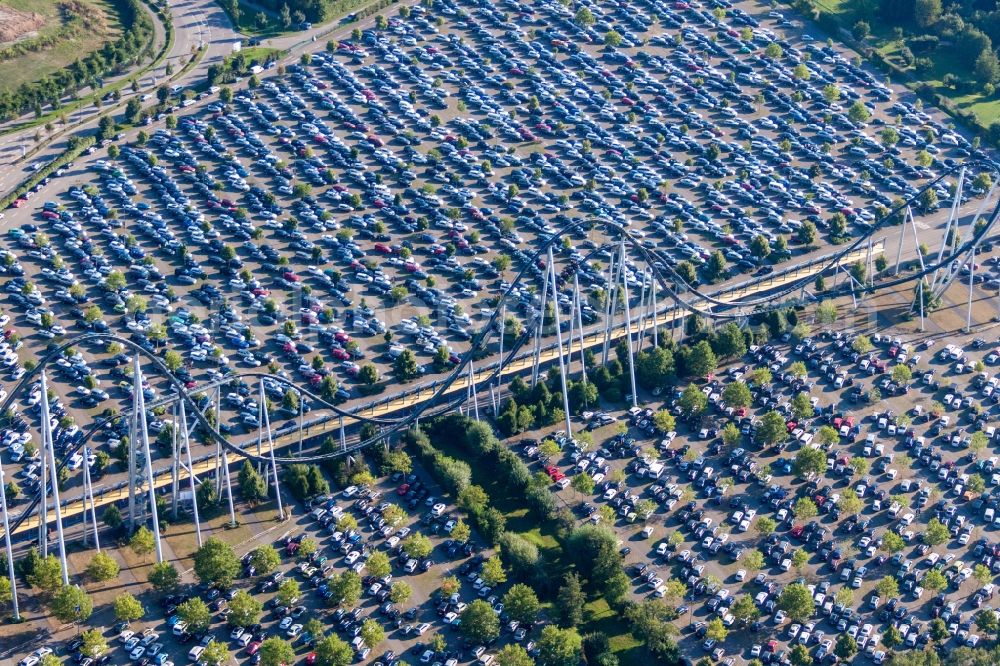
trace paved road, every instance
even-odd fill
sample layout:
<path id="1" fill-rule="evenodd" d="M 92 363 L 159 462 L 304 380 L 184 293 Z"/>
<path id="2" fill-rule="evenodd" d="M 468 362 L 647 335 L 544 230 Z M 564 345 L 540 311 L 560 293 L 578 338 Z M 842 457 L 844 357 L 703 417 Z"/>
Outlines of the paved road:
<path id="1" fill-rule="evenodd" d="M 197 65 L 173 82 L 174 85 L 189 86 L 205 81 L 209 67 L 222 61 L 232 50 L 233 43 L 245 37 L 235 31 L 229 18 L 215 0 L 167 0 L 173 16 L 175 41 L 164 63 L 140 77 L 140 91 L 134 94 L 130 88 L 123 89 L 118 115 L 122 113 L 128 100 L 135 95 L 149 95 L 167 78 L 166 67 L 169 62 L 177 73 L 188 63 L 196 49 L 205 44 L 207 51 Z M 28 129 L 22 132 L 0 136 L 0 196 L 13 189 L 29 175 L 28 167 L 33 164 L 48 162 L 66 150 L 69 137 L 75 134 L 89 134 L 95 131 L 99 120 L 98 115 L 108 107 L 79 109 L 68 117 L 73 131 L 60 133 L 39 152 L 26 159 L 21 158 L 23 144 L 29 152 L 35 145 L 34 137 L 39 128 Z M 339 27 L 337 20 L 307 30 L 261 41 L 263 46 L 291 50 L 288 60 L 298 59 L 298 52 L 308 50 L 314 39 L 348 35 L 355 27 L 364 27 L 374 22 L 373 18 L 349 26 Z M 157 20 L 156 26 L 159 43 L 163 43 L 162 28 Z"/>
<path id="2" fill-rule="evenodd" d="M 168 63 L 178 73 L 190 59 L 194 51 L 202 44 L 207 45 L 208 51 L 197 66 L 193 68 L 177 81 L 180 86 L 204 80 L 209 66 L 231 52 L 232 44 L 239 36 L 234 31 L 228 17 L 215 0 L 167 0 L 173 16 L 175 41 L 165 61 L 139 78 L 140 91 L 134 94 L 129 87 L 122 90 L 121 109 L 132 96 L 149 94 L 168 77 L 166 70 Z M 28 159 L 21 160 L 21 145 L 26 146 L 29 151 L 34 147 L 34 136 L 38 128 L 33 128 L 0 137 L 0 193 L 5 193 L 13 188 L 28 175 L 28 167 L 37 162 L 47 162 L 65 150 L 69 137 L 76 133 L 92 133 L 96 128 L 99 114 L 106 109 L 91 106 L 76 111 L 69 118 L 71 125 L 82 124 L 72 132 L 62 133 L 41 151 Z M 159 21 L 155 21 L 158 45 L 164 41 L 163 28 Z"/>

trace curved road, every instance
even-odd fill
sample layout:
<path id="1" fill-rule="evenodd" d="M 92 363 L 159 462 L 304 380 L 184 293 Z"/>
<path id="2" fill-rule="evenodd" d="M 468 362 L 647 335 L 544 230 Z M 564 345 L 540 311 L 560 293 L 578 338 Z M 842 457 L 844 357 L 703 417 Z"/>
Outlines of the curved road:
<path id="1" fill-rule="evenodd" d="M 150 94 L 167 78 L 166 67 L 169 62 L 175 71 L 180 71 L 201 44 L 207 45 L 208 51 L 199 64 L 175 83 L 180 84 L 204 80 L 209 65 L 221 59 L 231 51 L 232 42 L 239 38 L 233 29 L 228 17 L 215 0 L 167 0 L 173 16 L 175 41 L 165 61 L 152 70 L 144 73 L 139 79 L 140 91 L 134 94 L 130 88 L 123 89 L 120 110 L 133 96 Z M 73 130 L 60 134 L 43 149 L 28 159 L 21 160 L 22 144 L 30 151 L 34 144 L 34 135 L 40 128 L 33 128 L 0 137 L 0 193 L 6 193 L 15 187 L 29 174 L 28 167 L 33 163 L 49 161 L 66 149 L 68 138 L 74 134 L 92 132 L 97 128 L 98 117 L 107 107 L 97 108 L 90 106 L 74 112 L 69 119 Z M 154 19 L 156 44 L 162 44 L 165 34 L 161 23 Z"/>
<path id="2" fill-rule="evenodd" d="M 140 91 L 134 94 L 130 88 L 123 89 L 121 101 L 115 108 L 115 115 L 121 114 L 127 101 L 136 95 L 149 95 L 167 78 L 166 67 L 169 62 L 175 72 L 180 72 L 198 48 L 204 45 L 207 51 L 196 66 L 173 81 L 173 85 L 188 86 L 205 81 L 209 67 L 222 61 L 232 50 L 233 43 L 245 37 L 235 31 L 228 16 L 215 0 L 167 0 L 173 19 L 175 41 L 165 61 L 139 78 Z M 99 121 L 99 115 L 110 107 L 89 107 L 76 111 L 70 118 L 71 130 L 60 133 L 40 151 L 26 159 L 21 159 L 22 145 L 30 151 L 35 145 L 34 135 L 40 128 L 33 128 L 0 137 L 0 197 L 12 190 L 29 176 L 29 165 L 50 161 L 66 150 L 69 137 L 75 134 L 89 134 L 95 132 Z M 331 33 L 347 35 L 356 27 L 374 23 L 372 16 L 358 24 L 339 26 L 337 16 L 333 21 L 313 27 L 310 31 L 296 32 L 262 41 L 262 45 L 292 51 L 288 59 L 297 58 L 298 52 L 308 50 L 313 40 Z M 155 21 L 157 43 L 162 43 L 164 33 L 159 21 Z"/>

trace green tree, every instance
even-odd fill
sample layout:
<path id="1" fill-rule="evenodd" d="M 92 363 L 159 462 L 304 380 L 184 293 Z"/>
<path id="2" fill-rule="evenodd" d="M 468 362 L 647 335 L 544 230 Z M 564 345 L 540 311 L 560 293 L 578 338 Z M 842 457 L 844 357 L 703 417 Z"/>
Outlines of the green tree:
<path id="1" fill-rule="evenodd" d="M 934 593 L 944 589 L 947 585 L 947 580 L 941 572 L 935 569 L 932 569 L 926 573 L 921 581 L 921 585 L 929 592 Z"/>
<path id="2" fill-rule="evenodd" d="M 525 649 L 519 645 L 513 643 L 509 643 L 499 650 L 495 657 L 495 663 L 499 666 L 534 666 L 535 662 L 529 655 Z"/>
<path id="3" fill-rule="evenodd" d="M 573 476 L 571 482 L 571 487 L 577 492 L 584 495 L 588 495 L 593 494 L 595 486 L 596 485 L 593 478 L 585 472 L 582 472 Z"/>
<path id="4" fill-rule="evenodd" d="M 246 627 L 258 623 L 263 609 L 263 604 L 245 590 L 238 590 L 228 605 L 230 612 L 228 619 L 229 623 L 238 626 Z"/>
<path id="5" fill-rule="evenodd" d="M 254 550 L 250 558 L 250 564 L 255 567 L 257 575 L 264 575 L 273 571 L 281 564 L 281 556 L 273 546 L 269 544 L 263 544 Z"/>
<path id="6" fill-rule="evenodd" d="M 838 508 L 847 515 L 854 515 L 860 512 L 863 507 L 863 503 L 854 490 L 850 488 L 846 488 L 842 492 L 837 504 Z"/>
<path id="7" fill-rule="evenodd" d="M 494 613 L 492 607 L 485 601 L 478 599 L 471 602 L 461 613 L 460 631 L 471 642 L 479 644 L 487 643 L 498 638 L 500 631 L 500 624 L 498 616 Z"/>
<path id="8" fill-rule="evenodd" d="M 790 619 L 795 622 L 805 620 L 813 614 L 815 609 L 812 594 L 806 586 L 800 583 L 790 583 L 782 592 L 778 600 L 778 607 L 786 612 Z"/>
<path id="9" fill-rule="evenodd" d="M 593 26 L 595 22 L 595 19 L 591 11 L 586 7 L 581 7 L 576 13 L 574 20 L 577 25 L 586 28 Z"/>
<path id="10" fill-rule="evenodd" d="M 740 595 L 731 606 L 730 611 L 738 622 L 744 626 L 748 625 L 760 618 L 760 612 L 750 595 Z"/>
<path id="11" fill-rule="evenodd" d="M 90 629 L 83 632 L 80 637 L 83 642 L 80 648 L 80 652 L 86 657 L 96 659 L 101 656 L 109 650 L 109 646 L 100 629 Z"/>
<path id="12" fill-rule="evenodd" d="M 195 576 L 204 584 L 215 584 L 221 587 L 229 587 L 238 576 L 241 570 L 241 564 L 232 547 L 227 543 L 215 537 L 209 537 L 193 556 Z"/>
<path id="13" fill-rule="evenodd" d="M 809 666 L 813 661 L 808 649 L 800 643 L 798 643 L 791 648 L 789 652 L 789 659 L 794 666 Z"/>
<path id="14" fill-rule="evenodd" d="M 555 618 L 560 627 L 575 627 L 583 622 L 583 608 L 586 601 L 582 588 L 579 576 L 574 573 L 570 573 L 565 576 L 557 594 L 554 608 Z"/>
<path id="15" fill-rule="evenodd" d="M 62 564 L 60 560 L 53 555 L 48 555 L 47 557 L 36 560 L 32 571 L 28 576 L 28 580 L 31 585 L 45 592 L 51 593 L 59 590 L 62 585 Z"/>
<path id="16" fill-rule="evenodd" d="M 900 535 L 890 531 L 886 531 L 883 535 L 881 541 L 881 548 L 890 553 L 895 553 L 901 551 L 905 546 L 905 542 Z"/>
<path id="17" fill-rule="evenodd" d="M 737 408 L 742 408 L 749 407 L 752 402 L 752 395 L 746 384 L 741 381 L 734 381 L 727 384 L 722 394 L 723 400 L 728 407 Z"/>
<path id="18" fill-rule="evenodd" d="M 848 116 L 851 121 L 857 124 L 866 123 L 871 117 L 871 113 L 861 100 L 856 100 L 850 107 L 848 111 Z"/>
<path id="19" fill-rule="evenodd" d="M 279 638 L 273 637 L 267 639 L 261 643 L 259 650 L 260 655 L 260 664 L 263 666 L 287 666 L 293 664 L 296 658 L 294 649 L 286 640 Z"/>
<path id="20" fill-rule="evenodd" d="M 408 584 L 402 581 L 392 583 L 389 600 L 396 604 L 404 604 L 412 595 L 413 590 Z"/>
<path id="21" fill-rule="evenodd" d="M 114 607 L 115 616 L 118 621 L 125 621 L 129 622 L 137 620 L 144 616 L 145 610 L 141 602 L 128 592 L 124 592 L 115 598 Z"/>
<path id="22" fill-rule="evenodd" d="M 330 579 L 330 589 L 334 596 L 330 599 L 335 605 L 339 604 L 349 607 L 354 606 L 360 598 L 362 591 L 362 581 L 360 576 L 356 573 L 352 571 L 346 571 Z"/>
<path id="23" fill-rule="evenodd" d="M 797 519 L 802 520 L 808 520 L 818 515 L 818 508 L 813 500 L 807 497 L 802 497 L 795 502 L 794 509 L 794 514 Z"/>
<path id="24" fill-rule="evenodd" d="M 199 658 L 199 662 L 203 663 L 207 666 L 221 666 L 229 662 L 231 658 L 227 645 L 223 642 L 215 640 L 210 640 Z"/>
<path id="25" fill-rule="evenodd" d="M 349 666 L 354 660 L 354 654 L 350 645 L 335 635 L 332 634 L 325 637 L 317 643 L 314 650 L 316 654 L 315 666 Z"/>
<path id="26" fill-rule="evenodd" d="M 130 549 L 137 555 L 144 558 L 154 550 L 155 544 L 155 539 L 153 534 L 149 529 L 144 526 L 140 526 L 132 536 L 129 542 Z"/>
<path id="27" fill-rule="evenodd" d="M 854 657 L 858 652 L 858 645 L 853 637 L 846 633 L 840 633 L 837 638 L 834 653 L 843 660 L 848 661 Z"/>
<path id="28" fill-rule="evenodd" d="M 540 610 L 540 602 L 532 587 L 519 583 L 512 586 L 503 597 L 504 608 L 507 614 L 513 619 L 523 623 L 533 623 L 537 617 Z"/>
<path id="29" fill-rule="evenodd" d="M 199 633 L 205 630 L 210 626 L 211 620 L 211 611 L 202 599 L 198 597 L 192 597 L 178 606 L 177 611 L 178 615 L 187 625 L 190 633 Z"/>
<path id="30" fill-rule="evenodd" d="M 413 533 L 403 540 L 402 545 L 402 549 L 409 557 L 417 559 L 424 559 L 431 553 L 433 546 L 427 537 L 419 533 Z"/>
<path id="31" fill-rule="evenodd" d="M 889 625 L 883 633 L 882 638 L 882 644 L 891 650 L 902 644 L 903 638 L 899 630 L 894 626 Z"/>
<path id="32" fill-rule="evenodd" d="M 800 392 L 792 399 L 792 410 L 795 417 L 801 420 L 813 417 L 816 412 L 811 402 L 809 395 L 804 392 Z"/>
<path id="33" fill-rule="evenodd" d="M 689 384 L 684 390 L 679 400 L 679 404 L 681 408 L 686 414 L 693 415 L 698 415 L 704 412 L 707 407 L 708 400 L 706 395 L 694 384 Z"/>
<path id="34" fill-rule="evenodd" d="M 758 550 L 755 549 L 750 551 L 744 556 L 743 561 L 744 565 L 749 569 L 753 571 L 758 571 L 764 567 L 764 555 Z"/>
<path id="35" fill-rule="evenodd" d="M 366 567 L 368 574 L 378 578 L 383 578 L 391 573 L 391 563 L 387 555 L 381 551 L 374 551 L 367 562 Z"/>
<path id="36" fill-rule="evenodd" d="M 280 605 L 285 606 L 292 606 L 296 604 L 301 596 L 301 591 L 299 583 L 296 579 L 285 578 L 280 584 L 275 598 Z"/>
<path id="37" fill-rule="evenodd" d="M 499 555 L 493 555 L 487 561 L 483 563 L 482 568 L 480 572 L 480 576 L 487 586 L 494 587 L 501 584 L 506 581 L 506 573 L 503 568 Z"/>
<path id="38" fill-rule="evenodd" d="M 717 358 L 708 341 L 702 340 L 691 348 L 690 352 L 687 357 L 687 361 L 686 365 L 689 375 L 697 377 L 704 377 L 714 372 L 717 367 Z"/>
<path id="39" fill-rule="evenodd" d="M 779 413 L 775 411 L 770 411 L 762 417 L 756 435 L 756 439 L 765 446 L 772 446 L 786 439 L 788 434 L 784 417 Z"/>
<path id="40" fill-rule="evenodd" d="M 54 617 L 65 624 L 85 622 L 93 612 L 93 605 L 89 595 L 84 589 L 76 585 L 62 585 L 55 594 L 50 603 L 50 609 Z"/>
<path id="41" fill-rule="evenodd" d="M 941 15 L 942 11 L 942 4 L 941 0 L 916 0 L 914 6 L 914 17 L 918 26 L 922 28 L 928 28 L 937 22 Z"/>
<path id="42" fill-rule="evenodd" d="M 993 635 L 1000 631 L 1000 617 L 994 609 L 985 608 L 976 615 L 976 624 L 978 628 L 988 635 Z"/>
<path id="43" fill-rule="evenodd" d="M 950 639 L 951 635 L 947 627 L 947 626 L 941 618 L 934 618 L 929 624 L 929 632 L 932 640 L 938 643 L 942 643 Z"/>
<path id="44" fill-rule="evenodd" d="M 921 535 L 923 542 L 930 546 L 935 546 L 944 543 L 950 539 L 950 533 L 947 527 L 942 524 L 939 520 L 933 518 L 928 521 L 927 527 Z"/>
<path id="45" fill-rule="evenodd" d="M 415 378 L 420 375 L 415 355 L 411 350 L 406 349 L 394 360 L 393 365 L 394 373 L 400 381 L 407 381 Z"/>
<path id="46" fill-rule="evenodd" d="M 728 630 L 723 623 L 721 618 L 715 617 L 708 622 L 706 628 L 706 637 L 721 643 L 725 641 L 728 635 Z"/>
<path id="47" fill-rule="evenodd" d="M 149 583 L 157 592 L 164 593 L 171 592 L 178 586 L 180 578 L 176 568 L 171 562 L 162 562 L 153 565 L 150 569 L 148 576 Z"/>
<path id="48" fill-rule="evenodd" d="M 120 568 L 116 560 L 105 552 L 97 552 L 92 558 L 87 567 L 87 575 L 94 580 L 102 582 L 113 580 L 118 577 Z"/>
<path id="49" fill-rule="evenodd" d="M 538 641 L 539 660 L 548 666 L 575 666 L 579 663 L 582 651 L 582 636 L 573 628 L 560 628 L 553 625 L 544 626 Z"/>
<path id="50" fill-rule="evenodd" d="M 827 460 L 826 453 L 822 450 L 806 446 L 797 453 L 793 467 L 794 473 L 799 477 L 804 478 L 812 474 L 821 475 L 826 471 L 827 465 Z"/>
<path id="51" fill-rule="evenodd" d="M 360 634 L 367 646 L 373 649 L 385 640 L 385 632 L 381 624 L 376 619 L 366 619 L 362 625 Z"/>
<path id="52" fill-rule="evenodd" d="M 875 589 L 880 596 L 887 599 L 899 596 L 898 582 L 894 576 L 884 576 L 877 584 Z"/>
<path id="53" fill-rule="evenodd" d="M 737 426 L 734 423 L 730 422 L 724 426 L 720 432 L 720 436 L 722 439 L 725 446 L 730 449 L 739 444 L 742 439 L 742 434 Z"/>
<path id="54" fill-rule="evenodd" d="M 762 536 L 767 536 L 773 533 L 777 526 L 777 523 L 772 518 L 765 516 L 758 516 L 754 523 L 754 527 L 758 534 Z"/>

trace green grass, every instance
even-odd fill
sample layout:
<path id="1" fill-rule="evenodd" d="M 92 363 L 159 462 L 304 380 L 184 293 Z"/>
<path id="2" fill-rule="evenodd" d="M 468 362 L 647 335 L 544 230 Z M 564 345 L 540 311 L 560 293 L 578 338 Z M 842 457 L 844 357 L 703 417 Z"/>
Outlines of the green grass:
<path id="1" fill-rule="evenodd" d="M 609 637 L 609 644 L 612 651 L 618 658 L 621 666 L 644 666 L 649 660 L 649 654 L 644 648 L 641 642 L 632 636 L 627 625 L 621 615 L 612 610 L 605 600 L 601 598 L 587 603 L 584 607 L 584 624 L 580 629 L 580 633 L 602 632 Z"/>
<path id="2" fill-rule="evenodd" d="M 973 73 L 971 63 L 956 54 L 954 48 L 944 42 L 931 53 L 915 53 L 916 58 L 925 57 L 931 61 L 930 70 L 919 73 L 913 66 L 905 67 L 899 57 L 905 42 L 897 39 L 891 26 L 885 22 L 868 18 L 871 33 L 863 45 L 855 45 L 856 48 L 872 48 L 906 75 L 906 83 L 912 86 L 927 84 L 935 92 L 953 103 L 958 110 L 972 113 L 981 126 L 987 127 L 1000 119 L 1000 99 L 988 97 L 978 90 L 980 86 Z M 848 0 L 811 0 L 811 4 L 824 15 L 818 20 L 828 32 L 834 32 L 830 25 L 831 21 L 839 27 L 849 31 L 863 15 L 859 15 Z M 947 74 L 954 74 L 965 85 L 959 86 L 973 91 L 961 91 L 945 86 L 943 82 Z"/>
<path id="3" fill-rule="evenodd" d="M 99 49 L 106 43 L 115 39 L 121 30 L 118 12 L 111 2 L 104 0 L 75 0 L 103 14 L 106 29 L 91 32 L 84 31 L 75 36 L 59 41 L 56 45 L 40 51 L 28 53 L 0 63 L 0 90 L 13 90 L 23 84 L 39 80 L 67 66 L 73 62 Z M 39 36 L 54 33 L 63 26 L 58 5 L 61 0 L 0 0 L 0 5 L 23 11 L 36 12 L 46 17 L 47 22 L 38 32 Z"/>
<path id="4" fill-rule="evenodd" d="M 848 11 L 845 7 L 845 0 L 814 0 L 813 4 L 814 4 L 822 11 L 830 14 L 837 15 L 845 13 Z"/>
<path id="5" fill-rule="evenodd" d="M 523 497 L 511 495 L 489 470 L 480 465 L 472 465 L 472 482 L 485 490 L 490 499 L 490 505 L 503 513 L 506 519 L 506 530 L 520 535 L 536 544 L 541 550 L 550 550 L 559 547 L 550 524 L 540 525 L 538 519 L 523 505 Z M 444 454 L 464 461 L 469 457 L 466 452 L 448 442 L 432 438 L 433 445 Z"/>
<path id="6" fill-rule="evenodd" d="M 247 62 L 255 62 L 262 65 L 270 56 L 279 56 L 283 52 L 279 49 L 263 47 L 247 47 L 249 48 L 244 48 L 240 51 L 245 57 Z"/>

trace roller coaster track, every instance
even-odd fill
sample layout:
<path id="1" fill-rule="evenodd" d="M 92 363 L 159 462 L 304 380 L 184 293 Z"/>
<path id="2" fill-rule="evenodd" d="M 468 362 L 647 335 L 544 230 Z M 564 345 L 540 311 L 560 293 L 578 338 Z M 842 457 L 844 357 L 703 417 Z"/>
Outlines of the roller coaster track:
<path id="1" fill-rule="evenodd" d="M 713 320 L 739 320 L 750 316 L 788 307 L 787 297 L 801 290 L 817 276 L 885 251 L 884 240 L 873 240 L 902 215 L 906 208 L 959 169 L 978 169 L 997 174 L 997 165 L 990 161 L 979 160 L 955 166 L 921 188 L 914 196 L 890 210 L 877 224 L 839 251 L 770 275 L 765 279 L 753 280 L 709 294 L 698 291 L 671 268 L 671 262 L 660 252 L 644 246 L 625 226 L 582 220 L 563 226 L 532 254 L 498 301 L 486 324 L 473 336 L 470 349 L 443 382 L 395 400 L 360 411 L 345 410 L 286 378 L 251 370 L 226 378 L 225 382 L 246 377 L 269 378 L 295 390 L 342 419 L 344 424 L 369 423 L 387 427 L 375 436 L 332 453 L 297 456 L 274 456 L 275 463 L 283 465 L 320 462 L 354 453 L 410 427 L 420 419 L 452 411 L 467 400 L 466 389 L 471 385 L 487 385 L 501 377 L 524 373 L 535 362 L 532 354 L 517 356 L 535 326 L 543 325 L 540 315 L 515 342 L 502 361 L 478 370 L 472 378 L 465 371 L 477 351 L 485 349 L 493 333 L 499 331 L 498 320 L 513 292 L 530 276 L 527 271 L 567 234 L 598 225 L 611 237 L 617 236 L 646 261 L 659 285 L 674 304 L 652 314 L 651 325 L 665 326 L 692 313 Z M 126 337 L 95 333 L 76 336 L 51 349 L 21 379 L 0 404 L 0 412 L 5 412 L 67 348 L 90 342 L 117 342 L 144 358 L 167 380 L 175 393 L 159 401 L 181 399 L 187 404 L 202 433 L 239 458 L 267 464 L 271 463 L 270 450 L 257 454 L 235 444 L 213 426 L 191 396 L 205 390 L 204 386 L 187 390 L 158 357 Z M 867 287 L 873 293 L 917 280 L 943 268 L 947 268 L 974 249 L 985 238 L 1000 215 L 999 201 L 984 226 L 951 253 L 911 273 Z M 29 504 L 11 523 L 12 535 L 37 527 L 38 515 L 34 512 L 43 493 L 40 487 Z M 117 416 L 98 418 L 59 463 L 60 468 L 84 446 Z M 98 507 L 127 498 L 127 483 L 93 498 Z M 641 333 L 636 317 L 610 332 L 612 340 Z M 855 292 L 855 285 L 848 280 L 826 292 L 824 297 L 833 298 Z M 214 455 L 195 463 L 193 473 L 200 474 L 217 469 Z M 67 517 L 83 512 L 83 499 L 64 502 L 63 515 Z M 581 343 L 584 348 L 596 347 L 604 341 L 603 331 L 585 336 Z M 333 419 L 309 426 L 309 438 L 327 433 Z M 560 352 L 551 344 L 539 353 L 542 364 L 554 360 Z M 293 442 L 293 434 L 278 435 L 271 440 L 276 450 Z M 153 485 L 161 488 L 172 481 L 166 473 L 152 476 Z M 392 419 L 385 415 L 408 410 L 403 418 Z M 614 245 L 605 242 L 588 256 Z M 766 297 L 745 299 L 766 292 Z"/>

